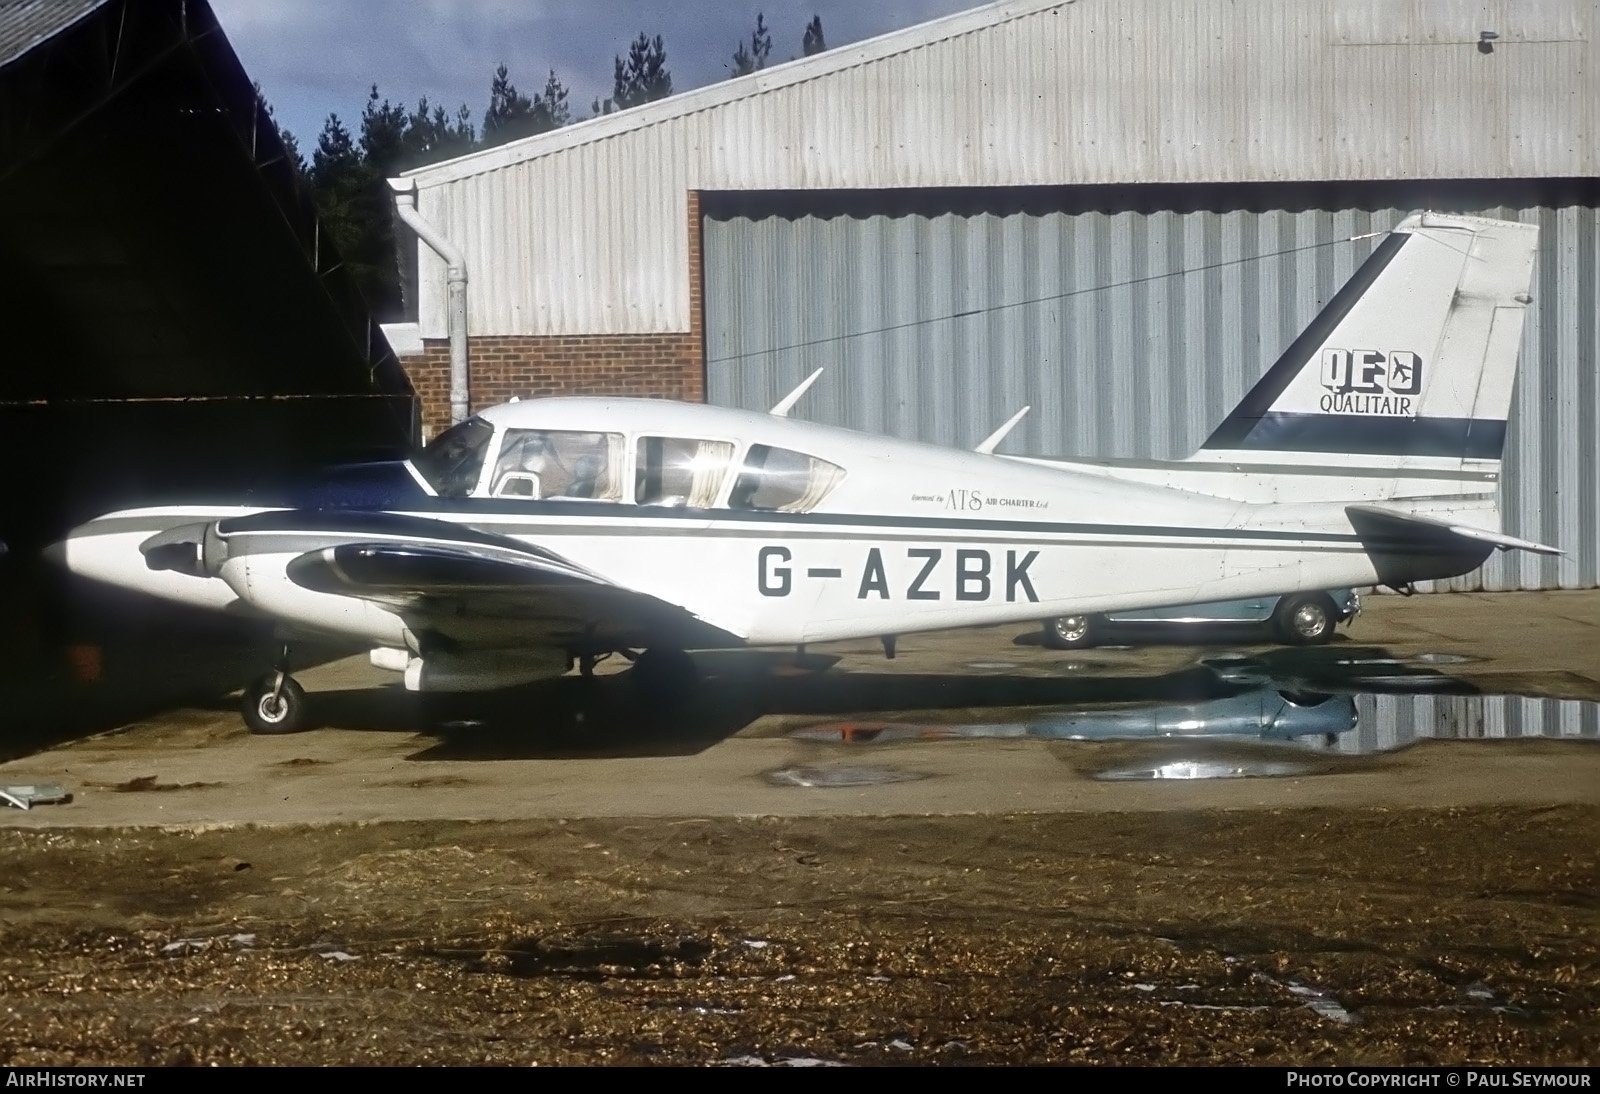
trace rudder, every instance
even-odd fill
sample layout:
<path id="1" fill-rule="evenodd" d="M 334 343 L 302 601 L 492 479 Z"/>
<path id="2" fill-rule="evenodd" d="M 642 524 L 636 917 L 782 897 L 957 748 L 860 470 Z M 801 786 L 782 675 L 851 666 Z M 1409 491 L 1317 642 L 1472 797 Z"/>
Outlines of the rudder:
<path id="1" fill-rule="evenodd" d="M 1196 458 L 1214 458 L 1239 451 L 1324 454 L 1375 458 L 1499 461 L 1502 452 L 1537 241 L 1538 226 L 1466 216 L 1423 213 L 1410 216 L 1395 228 L 1207 440 Z"/>

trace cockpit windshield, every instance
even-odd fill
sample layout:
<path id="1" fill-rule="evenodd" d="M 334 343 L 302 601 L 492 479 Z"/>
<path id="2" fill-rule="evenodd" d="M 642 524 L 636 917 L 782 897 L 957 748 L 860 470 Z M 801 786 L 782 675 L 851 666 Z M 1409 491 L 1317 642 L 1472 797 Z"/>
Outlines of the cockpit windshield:
<path id="1" fill-rule="evenodd" d="M 559 430 L 508 429 L 502 442 L 499 458 L 490 481 L 492 496 L 617 502 L 622 498 L 622 471 L 625 457 L 624 440 L 621 434 Z"/>
<path id="2" fill-rule="evenodd" d="M 477 485 L 494 430 L 490 424 L 478 418 L 472 418 L 452 426 L 432 441 L 411 463 L 441 497 L 463 497 L 469 495 Z"/>

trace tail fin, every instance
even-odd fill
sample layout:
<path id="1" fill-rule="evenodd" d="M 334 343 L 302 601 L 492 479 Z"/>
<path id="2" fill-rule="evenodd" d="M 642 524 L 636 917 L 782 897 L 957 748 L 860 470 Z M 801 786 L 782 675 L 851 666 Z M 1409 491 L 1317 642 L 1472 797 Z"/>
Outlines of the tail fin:
<path id="1" fill-rule="evenodd" d="M 1399 224 L 1210 437 L 1196 458 L 1212 459 L 1241 450 L 1264 453 L 1336 453 L 1367 457 L 1426 458 L 1497 461 L 1501 458 L 1538 233 L 1537 225 L 1422 212 Z"/>

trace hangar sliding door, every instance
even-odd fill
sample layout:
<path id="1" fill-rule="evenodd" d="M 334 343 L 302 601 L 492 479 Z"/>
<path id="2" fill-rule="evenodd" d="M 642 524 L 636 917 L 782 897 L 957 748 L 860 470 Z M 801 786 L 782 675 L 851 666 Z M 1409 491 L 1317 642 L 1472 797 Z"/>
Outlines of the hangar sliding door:
<path id="1" fill-rule="evenodd" d="M 1503 505 L 1510 532 L 1568 548 L 1566 558 L 1504 555 L 1451 588 L 1589 587 L 1600 583 L 1600 385 L 1600 331 L 1595 314 L 1600 248 L 1595 184 L 1505 183 L 1341 187 L 1095 188 L 941 192 L 907 191 L 702 195 L 707 396 L 713 404 L 767 408 L 817 366 L 828 370 L 796 412 L 808 419 L 941 444 L 973 446 L 1024 404 L 1033 409 L 999 450 L 1012 454 L 1178 459 L 1192 452 L 1372 250 L 1382 233 L 1415 208 L 1428 207 L 1540 222 L 1541 250 L 1508 440 Z"/>

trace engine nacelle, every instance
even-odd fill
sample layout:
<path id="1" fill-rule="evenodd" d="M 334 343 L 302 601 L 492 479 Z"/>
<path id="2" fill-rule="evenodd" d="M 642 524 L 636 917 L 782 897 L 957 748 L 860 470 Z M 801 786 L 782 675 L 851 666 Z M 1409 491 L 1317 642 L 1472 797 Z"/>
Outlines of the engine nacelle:
<path id="1" fill-rule="evenodd" d="M 287 566 L 300 552 L 290 551 L 281 553 L 253 552 L 226 558 L 220 565 L 220 576 L 240 599 L 263 613 L 298 630 L 348 636 L 365 640 L 374 645 L 396 648 L 405 647 L 408 633 L 403 617 L 386 606 L 353 596 L 319 592 L 300 586 L 287 577 Z"/>
<path id="2" fill-rule="evenodd" d="M 412 657 L 406 665 L 404 679 L 406 689 L 415 692 L 470 692 L 512 687 L 560 674 L 567 669 L 566 657 L 558 649 L 529 649 L 477 651 L 461 654 L 436 652 L 424 657 Z"/>

